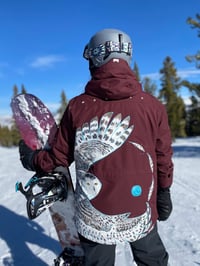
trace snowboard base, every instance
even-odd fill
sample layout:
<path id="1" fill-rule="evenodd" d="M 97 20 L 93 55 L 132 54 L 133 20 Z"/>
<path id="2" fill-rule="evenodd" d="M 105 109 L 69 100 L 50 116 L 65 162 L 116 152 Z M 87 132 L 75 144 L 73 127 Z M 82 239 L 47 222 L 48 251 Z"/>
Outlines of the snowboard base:
<path id="1" fill-rule="evenodd" d="M 55 136 L 57 130 L 57 126 L 53 116 L 49 110 L 40 99 L 35 96 L 31 94 L 26 93 L 24 94 L 20 94 L 14 97 L 11 102 L 11 106 L 16 125 L 20 133 L 21 137 L 30 148 L 34 149 L 46 149 L 50 148 Z M 63 264 L 64 265 L 72 265 L 77 266 L 80 264 L 74 264 L 74 260 L 77 263 L 82 260 L 84 254 L 81 246 L 77 230 L 75 226 L 74 219 L 74 214 L 75 210 L 74 203 L 74 190 L 71 178 L 67 168 L 61 169 L 63 170 L 68 182 L 68 195 L 66 201 L 57 201 L 49 207 L 50 214 L 58 236 L 61 245 L 65 255 L 63 257 L 70 261 Z"/>

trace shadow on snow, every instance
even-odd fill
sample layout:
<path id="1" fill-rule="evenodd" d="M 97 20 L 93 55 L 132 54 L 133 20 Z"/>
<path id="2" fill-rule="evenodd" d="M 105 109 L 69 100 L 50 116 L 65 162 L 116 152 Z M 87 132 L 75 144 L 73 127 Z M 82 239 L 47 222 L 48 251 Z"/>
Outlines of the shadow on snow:
<path id="1" fill-rule="evenodd" d="M 56 254 L 60 253 L 60 246 L 58 242 L 54 239 L 46 235 L 43 228 L 35 222 L 28 219 L 23 216 L 19 215 L 5 207 L 0 205 L 0 236 L 6 243 L 10 250 L 12 258 L 8 257 L 8 256 L 3 258 L 3 266 L 21 266 L 28 265 L 47 266 L 48 264 L 43 261 L 37 256 L 32 252 L 27 243 L 35 244 L 42 248 L 50 250 Z"/>
<path id="2" fill-rule="evenodd" d="M 185 145 L 181 146 L 173 146 L 173 153 L 174 151 L 173 157 L 185 157 L 183 158 L 192 157 L 200 157 L 200 147 L 198 146 L 188 146 Z"/>

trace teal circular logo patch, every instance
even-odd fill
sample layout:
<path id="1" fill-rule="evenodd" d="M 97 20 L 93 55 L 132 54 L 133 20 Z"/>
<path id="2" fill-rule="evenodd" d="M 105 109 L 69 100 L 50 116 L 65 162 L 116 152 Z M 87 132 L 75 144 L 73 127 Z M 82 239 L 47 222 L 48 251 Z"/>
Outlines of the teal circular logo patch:
<path id="1" fill-rule="evenodd" d="M 141 195 L 142 193 L 142 189 L 140 185 L 134 185 L 131 190 L 131 192 L 132 196 L 137 197 Z"/>

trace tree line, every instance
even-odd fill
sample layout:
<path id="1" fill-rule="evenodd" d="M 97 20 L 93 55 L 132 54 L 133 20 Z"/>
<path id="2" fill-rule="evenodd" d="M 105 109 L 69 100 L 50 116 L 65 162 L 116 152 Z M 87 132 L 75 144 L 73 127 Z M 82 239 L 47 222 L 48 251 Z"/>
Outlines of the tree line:
<path id="1" fill-rule="evenodd" d="M 139 68 L 136 62 L 134 64 L 133 70 L 138 80 L 142 85 L 144 91 L 151 94 L 159 99 L 165 106 L 167 111 L 170 129 L 171 129 L 172 138 L 192 136 L 200 136 L 200 83 L 192 83 L 187 80 L 184 80 L 179 77 L 172 58 L 168 56 L 163 60 L 163 65 L 159 72 L 160 74 L 160 88 L 158 89 L 156 84 L 148 77 L 140 78 Z M 0 145 L 5 146 L 17 146 L 20 139 L 19 133 L 13 120 L 11 127 L 0 125 Z M 61 95 L 60 106 L 55 114 L 58 124 L 68 103 L 66 95 L 62 90 Z M 195 18 L 188 18 L 187 22 L 193 29 L 197 29 L 199 39 L 200 37 L 200 16 L 198 13 Z M 195 63 L 196 68 L 200 69 L 200 51 L 198 51 L 193 55 L 187 55 L 186 60 L 191 63 Z M 190 105 L 186 105 L 180 94 L 180 88 L 186 87 L 191 93 L 190 99 L 191 103 Z M 13 91 L 13 97 L 19 93 L 18 87 L 14 84 Z M 21 93 L 28 93 L 25 87 L 22 83 L 21 88 Z"/>
<path id="2" fill-rule="evenodd" d="M 160 101 L 165 105 L 168 115 L 169 125 L 171 130 L 172 138 L 191 136 L 200 136 L 200 83 L 192 83 L 187 80 L 181 79 L 178 75 L 175 64 L 170 56 L 167 56 L 163 62 L 163 67 L 159 70 L 160 76 L 161 86 L 159 92 L 157 96 Z M 155 96 L 155 92 L 157 91 L 157 87 L 155 83 L 152 82 L 150 78 L 146 77 L 141 80 L 139 73 L 139 68 L 135 62 L 134 70 L 138 79 L 143 85 L 143 89 L 151 94 Z M 192 29 L 197 29 L 197 35 L 200 39 L 200 14 L 196 14 L 196 17 L 194 18 L 189 17 L 186 22 L 190 25 Z M 197 51 L 196 54 L 185 56 L 186 60 L 191 63 L 195 63 L 196 68 L 200 69 L 200 51 Z M 185 104 L 183 99 L 180 94 L 180 88 L 186 87 L 190 93 L 190 105 Z"/>

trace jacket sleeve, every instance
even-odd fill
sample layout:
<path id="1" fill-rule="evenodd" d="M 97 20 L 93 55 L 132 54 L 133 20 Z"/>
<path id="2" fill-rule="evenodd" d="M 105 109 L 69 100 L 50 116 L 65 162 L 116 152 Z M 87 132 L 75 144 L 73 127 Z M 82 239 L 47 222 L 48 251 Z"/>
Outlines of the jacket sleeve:
<path id="1" fill-rule="evenodd" d="M 42 149 L 39 153 L 38 152 L 34 158 L 34 166 L 36 170 L 40 172 L 40 171 L 49 172 L 53 170 L 57 167 L 59 166 L 68 167 L 73 162 L 74 158 L 74 148 L 75 134 L 75 130 L 73 129 L 71 115 L 69 110 L 68 106 L 61 120 L 60 125 L 57 131 L 57 133 L 54 139 L 51 149 L 47 151 Z"/>
<path id="2" fill-rule="evenodd" d="M 171 144 L 172 144 L 171 134 L 168 122 L 168 117 L 164 106 L 162 106 L 162 109 L 160 113 L 160 117 L 159 121 L 157 138 L 156 143 L 156 148 L 157 166 L 158 186 L 158 187 L 162 188 L 166 188 L 171 186 L 172 185 L 173 177 L 173 168 L 172 155 L 173 153 Z"/>

